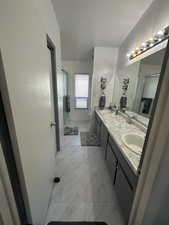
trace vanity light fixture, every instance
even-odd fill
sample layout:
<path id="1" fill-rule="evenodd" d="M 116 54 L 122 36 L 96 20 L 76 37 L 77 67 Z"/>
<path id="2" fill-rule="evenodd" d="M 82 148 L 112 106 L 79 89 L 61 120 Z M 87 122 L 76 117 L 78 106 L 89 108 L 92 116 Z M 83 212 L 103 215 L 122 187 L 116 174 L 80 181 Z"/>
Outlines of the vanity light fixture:
<path id="1" fill-rule="evenodd" d="M 160 43 L 169 38 L 169 26 L 167 27 L 166 27 L 158 31 L 156 35 L 153 36 L 155 37 L 151 37 L 148 41 L 142 43 L 140 47 L 138 47 L 134 50 L 127 54 L 128 59 L 131 60 L 143 53 Z"/>

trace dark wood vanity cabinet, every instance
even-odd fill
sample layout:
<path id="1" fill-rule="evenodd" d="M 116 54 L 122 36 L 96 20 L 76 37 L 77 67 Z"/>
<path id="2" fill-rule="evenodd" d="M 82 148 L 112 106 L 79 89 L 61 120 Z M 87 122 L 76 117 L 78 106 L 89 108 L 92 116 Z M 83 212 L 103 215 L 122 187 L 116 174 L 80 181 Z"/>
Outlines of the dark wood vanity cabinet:
<path id="1" fill-rule="evenodd" d="M 112 178 L 113 184 L 115 184 L 116 173 L 118 162 L 118 161 L 115 155 L 112 150 L 112 149 L 109 143 L 108 142 L 107 149 L 106 160 L 109 171 Z"/>
<path id="2" fill-rule="evenodd" d="M 100 140 L 101 130 L 101 119 L 97 116 L 99 115 L 95 114 L 95 132 L 99 140 Z"/>
<path id="3" fill-rule="evenodd" d="M 126 222 L 127 223 L 130 213 L 131 207 L 133 202 L 135 191 L 137 185 L 137 181 L 138 179 L 136 175 L 133 171 L 128 164 L 128 163 L 118 147 L 114 141 L 111 137 L 109 137 L 108 144 L 106 162 L 107 160 L 107 165 L 109 169 L 113 178 L 114 189 L 115 189 L 117 196 L 124 218 Z M 115 161 L 116 163 L 116 168 L 114 165 Z"/>
<path id="4" fill-rule="evenodd" d="M 106 158 L 106 151 L 108 140 L 109 133 L 108 133 L 107 129 L 103 123 L 101 121 L 101 127 L 100 136 L 101 146 L 104 151 L 104 155 Z"/>
<path id="5" fill-rule="evenodd" d="M 117 196 L 118 201 L 123 215 L 126 222 L 126 224 L 129 218 L 130 213 L 133 201 L 134 195 L 133 187 L 131 185 L 120 164 L 119 163 L 117 168 L 116 175 L 115 185 L 114 185 Z"/>
<path id="6" fill-rule="evenodd" d="M 114 140 L 114 139 L 109 133 L 107 129 L 104 124 L 96 112 L 95 117 L 95 131 L 101 143 L 101 146 L 105 153 L 105 158 L 107 166 L 112 178 L 112 184 L 114 187 L 117 197 L 120 206 L 126 223 L 127 224 L 129 217 L 133 201 L 138 178 L 137 176 L 131 168 L 127 160 L 121 150 L 118 146 Z"/>
<path id="7" fill-rule="evenodd" d="M 112 137 L 109 137 L 109 141 L 108 142 L 110 145 L 117 159 L 119 164 L 120 164 L 123 169 L 123 171 L 125 171 L 126 176 L 127 176 L 130 183 L 133 188 L 133 190 L 135 190 L 137 185 L 138 178 L 137 176 L 131 168 L 128 163 L 126 159 L 119 148 L 116 144 Z"/>
<path id="8" fill-rule="evenodd" d="M 100 142 L 101 146 L 104 151 L 104 155 L 106 155 L 106 148 L 108 140 L 109 133 L 108 133 L 107 129 L 104 124 L 101 120 L 97 114 L 95 114 L 95 132 Z"/>

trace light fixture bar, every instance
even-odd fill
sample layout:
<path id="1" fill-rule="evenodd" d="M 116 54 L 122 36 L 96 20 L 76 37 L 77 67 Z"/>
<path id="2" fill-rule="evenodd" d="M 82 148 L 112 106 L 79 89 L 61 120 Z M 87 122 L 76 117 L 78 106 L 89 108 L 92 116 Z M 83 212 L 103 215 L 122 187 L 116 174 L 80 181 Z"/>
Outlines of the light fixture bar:
<path id="1" fill-rule="evenodd" d="M 161 29 L 163 30 L 158 31 L 158 32 L 154 37 L 149 39 L 148 41 L 144 42 L 143 42 L 141 46 L 136 48 L 136 49 L 131 51 L 131 52 L 127 54 L 127 58 L 128 56 L 129 60 L 131 60 L 144 53 L 150 49 L 154 47 L 164 41 L 169 38 L 169 25 L 168 27 Z"/>

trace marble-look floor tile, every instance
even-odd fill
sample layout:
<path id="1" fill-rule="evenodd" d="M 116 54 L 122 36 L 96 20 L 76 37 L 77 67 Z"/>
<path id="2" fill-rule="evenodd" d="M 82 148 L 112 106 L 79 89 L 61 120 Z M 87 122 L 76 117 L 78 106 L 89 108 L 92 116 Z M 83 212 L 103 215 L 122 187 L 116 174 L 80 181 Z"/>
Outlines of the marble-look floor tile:
<path id="1" fill-rule="evenodd" d="M 61 203 L 53 204 L 52 208 L 50 210 L 48 215 L 47 222 L 54 221 L 95 221 L 104 222 L 108 224 L 106 225 L 124 225 L 124 222 L 122 218 L 118 208 L 113 208 L 111 204 L 102 204 L 82 203 L 82 202 L 77 204 L 72 202 L 71 206 L 65 203 Z"/>
<path id="2" fill-rule="evenodd" d="M 85 211 L 85 207 L 84 203 L 78 203 L 80 204 L 73 203 L 70 205 L 71 204 L 61 203 L 55 203 L 57 204 L 53 204 L 52 207 L 50 207 L 47 219 L 47 223 L 53 221 L 79 221 L 84 220 Z"/>
<path id="3" fill-rule="evenodd" d="M 80 138 L 80 136 L 78 135 L 67 135 L 65 136 L 64 137 L 64 141 L 63 139 L 64 145 L 65 146 L 75 146 L 73 145 L 80 146 L 81 145 Z"/>
<path id="4" fill-rule="evenodd" d="M 109 225 L 124 225 L 124 222 L 119 211 L 119 208 L 114 207 L 113 208 L 111 204 L 100 204 L 96 203 L 98 204 L 86 204 L 85 207 L 85 219 L 83 220 L 90 221 L 96 221 L 105 222 Z"/>
<path id="5" fill-rule="evenodd" d="M 61 177 L 61 182 L 55 185 L 53 189 L 52 198 L 47 217 L 47 222 L 52 221 L 103 221 L 110 225 L 124 225 L 116 197 L 113 187 L 111 178 L 109 173 L 104 159 L 104 155 L 101 147 L 80 146 L 80 135 L 76 136 L 65 136 L 64 146 L 61 152 L 58 152 L 56 156 L 56 162 L 55 175 Z"/>

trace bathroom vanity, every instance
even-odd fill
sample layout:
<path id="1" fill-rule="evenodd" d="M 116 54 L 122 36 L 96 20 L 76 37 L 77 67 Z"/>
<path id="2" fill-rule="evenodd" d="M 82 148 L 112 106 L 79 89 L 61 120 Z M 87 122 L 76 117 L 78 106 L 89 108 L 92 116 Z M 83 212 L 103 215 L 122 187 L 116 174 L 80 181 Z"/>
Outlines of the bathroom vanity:
<path id="1" fill-rule="evenodd" d="M 104 157 L 109 171 L 112 178 L 112 184 L 117 194 L 117 197 L 124 216 L 125 221 L 128 221 L 129 216 L 134 196 L 137 184 L 138 178 L 138 169 L 141 156 L 141 149 L 139 149 L 143 146 L 144 140 L 143 138 L 143 143 L 141 143 L 140 147 L 131 149 L 127 146 L 126 142 L 125 137 L 130 138 L 130 136 L 125 135 L 136 135 L 136 137 L 140 137 L 144 138 L 145 134 L 144 129 L 140 128 L 133 123 L 128 124 L 126 116 L 120 113 L 116 115 L 109 110 L 95 110 L 95 127 L 96 133 L 100 141 L 103 152 Z M 132 137 L 132 140 L 135 140 L 135 138 Z"/>
<path id="2" fill-rule="evenodd" d="M 99 140 L 100 140 L 103 153 L 108 169 L 112 178 L 112 186 L 116 192 L 119 203 L 125 220 L 127 224 L 137 186 L 139 174 L 140 173 L 146 150 L 143 146 L 145 141 L 145 137 L 147 132 L 147 128 L 153 111 L 157 88 L 158 87 L 166 46 L 164 42 L 163 48 L 156 52 L 138 60 L 117 71 L 115 82 L 113 90 L 112 101 L 110 105 L 111 111 L 107 109 L 101 110 L 95 109 L 95 131 Z M 122 104 L 121 98 L 125 96 L 125 104 Z"/>

